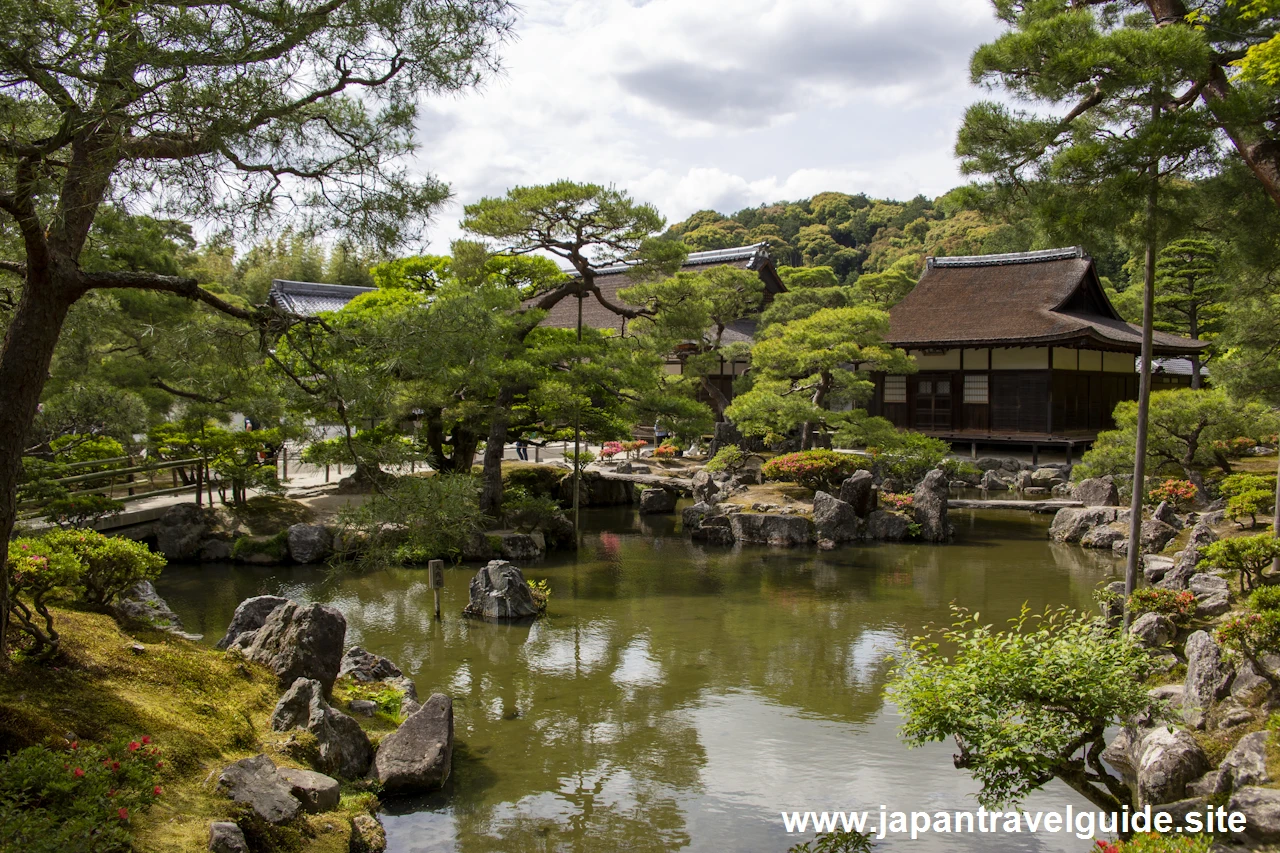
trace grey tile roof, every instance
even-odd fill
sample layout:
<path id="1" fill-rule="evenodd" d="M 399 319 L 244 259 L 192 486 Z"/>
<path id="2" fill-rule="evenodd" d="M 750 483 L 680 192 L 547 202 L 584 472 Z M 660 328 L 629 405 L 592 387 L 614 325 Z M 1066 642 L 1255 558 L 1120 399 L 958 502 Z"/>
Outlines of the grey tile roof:
<path id="1" fill-rule="evenodd" d="M 754 270 L 769 258 L 767 241 L 740 247 L 693 252 L 689 253 L 681 269 L 687 270 L 692 267 L 705 266 L 747 261 L 743 268 Z M 595 271 L 596 277 L 626 273 L 634 267 L 630 264 L 621 263 L 599 268 Z M 576 272 L 570 268 L 565 273 L 576 277 Z"/>
<path id="2" fill-rule="evenodd" d="M 283 280 L 273 280 L 268 296 L 268 303 L 285 311 L 302 316 L 313 316 L 320 313 L 340 310 L 357 296 L 373 291 L 375 288 Z"/>
<path id="3" fill-rule="evenodd" d="M 927 268 L 938 267 L 954 267 L 997 266 L 1013 264 L 1034 263 L 1046 261 L 1088 258 L 1081 246 L 1068 247 L 1024 252 L 970 256 L 934 257 L 927 258 Z"/>
<path id="4" fill-rule="evenodd" d="M 1153 358 L 1152 363 L 1152 371 L 1156 374 L 1173 375 L 1190 377 L 1192 373 L 1192 364 L 1190 359 L 1169 357 L 1167 358 Z M 1200 372 L 1202 377 L 1207 377 L 1210 371 L 1201 363 Z M 1141 360 L 1138 356 L 1135 360 L 1135 370 L 1141 369 Z"/>

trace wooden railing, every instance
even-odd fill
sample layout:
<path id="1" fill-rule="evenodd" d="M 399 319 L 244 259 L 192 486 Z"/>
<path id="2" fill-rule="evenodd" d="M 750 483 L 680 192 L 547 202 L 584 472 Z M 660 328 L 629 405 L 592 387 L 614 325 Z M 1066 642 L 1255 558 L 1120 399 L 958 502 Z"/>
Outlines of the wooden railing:
<path id="1" fill-rule="evenodd" d="M 207 480 L 208 461 L 198 457 L 174 460 L 145 460 L 127 456 L 107 459 L 65 464 L 62 470 L 73 471 L 89 468 L 102 469 L 70 474 L 51 480 L 56 484 L 66 487 L 72 496 L 89 494 L 102 496 L 124 503 L 163 495 L 190 492 L 204 485 Z M 32 518 L 43 514 L 44 501 L 30 500 L 19 504 L 19 517 Z M 168 483 L 162 475 L 165 470 L 169 472 Z"/>

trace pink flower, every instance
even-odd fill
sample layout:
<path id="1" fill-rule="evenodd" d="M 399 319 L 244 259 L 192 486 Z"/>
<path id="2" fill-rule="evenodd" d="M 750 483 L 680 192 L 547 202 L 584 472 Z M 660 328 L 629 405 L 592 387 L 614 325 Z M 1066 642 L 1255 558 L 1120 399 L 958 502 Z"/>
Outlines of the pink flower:
<path id="1" fill-rule="evenodd" d="M 120 807 L 117 811 L 118 816 L 120 820 L 124 821 L 128 820 L 128 812 L 127 808 Z"/>
<path id="2" fill-rule="evenodd" d="M 83 769 L 77 766 L 74 771 L 75 777 L 79 778 L 84 777 L 85 773 Z"/>

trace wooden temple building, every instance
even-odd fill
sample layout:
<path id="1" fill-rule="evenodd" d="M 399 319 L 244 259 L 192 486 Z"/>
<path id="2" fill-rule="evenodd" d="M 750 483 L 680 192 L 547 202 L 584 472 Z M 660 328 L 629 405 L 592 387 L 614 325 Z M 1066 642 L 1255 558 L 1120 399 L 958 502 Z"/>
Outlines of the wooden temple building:
<path id="1" fill-rule="evenodd" d="M 890 313 L 888 341 L 913 356 L 919 372 L 911 375 L 877 375 L 870 410 L 901 426 L 975 448 L 980 443 L 1059 446 L 1070 455 L 1076 446 L 1091 443 L 1100 431 L 1114 427 L 1111 415 L 1118 401 L 1137 399 L 1141 329 L 1123 320 L 1106 297 L 1091 258 L 1079 247 L 1022 253 L 929 259 L 919 283 Z M 1155 356 L 1174 357 L 1198 353 L 1206 344 L 1157 330 L 1152 343 Z"/>

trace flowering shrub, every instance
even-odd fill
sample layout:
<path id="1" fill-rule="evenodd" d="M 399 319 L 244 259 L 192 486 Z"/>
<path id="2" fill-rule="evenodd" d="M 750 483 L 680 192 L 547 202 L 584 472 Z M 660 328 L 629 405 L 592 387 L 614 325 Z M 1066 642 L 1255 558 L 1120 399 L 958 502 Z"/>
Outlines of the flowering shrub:
<path id="1" fill-rule="evenodd" d="M 831 490 L 854 472 L 867 465 L 866 458 L 823 449 L 785 454 L 774 458 L 765 463 L 761 471 L 767 479 L 796 483 L 814 490 Z"/>
<path id="2" fill-rule="evenodd" d="M 649 442 L 644 439 L 626 442 L 621 442 L 620 446 L 628 458 L 634 458 L 642 448 L 648 446 Z"/>
<path id="3" fill-rule="evenodd" d="M 1148 492 L 1148 501 L 1154 505 L 1165 501 L 1177 508 L 1183 508 L 1193 503 L 1197 495 L 1196 487 L 1189 480 L 1175 479 L 1168 479 Z"/>
<path id="4" fill-rule="evenodd" d="M 1238 653 L 1255 665 L 1257 669 L 1264 670 L 1259 661 L 1266 654 L 1280 651 L 1280 611 L 1269 610 L 1262 612 L 1249 612 L 1230 618 L 1219 627 L 1215 635 L 1218 643 L 1227 649 Z"/>
<path id="5" fill-rule="evenodd" d="M 1257 441 L 1248 437 L 1240 436 L 1230 440 L 1220 440 L 1212 442 L 1211 446 L 1213 450 L 1230 458 L 1237 458 L 1245 455 L 1259 445 Z"/>
<path id="6" fill-rule="evenodd" d="M 655 458 L 665 459 L 674 458 L 678 452 L 678 448 L 674 445 L 665 443 L 654 449 L 653 454 Z"/>
<path id="7" fill-rule="evenodd" d="M 163 557 L 150 551 L 145 544 L 126 539 L 106 536 L 94 530 L 61 530 L 49 533 L 42 539 L 47 545 L 75 556 L 83 566 L 80 581 L 84 589 L 85 601 L 101 607 L 138 582 L 156 579 L 167 562 Z"/>
<path id="8" fill-rule="evenodd" d="M 163 762 L 148 736 L 135 741 L 98 746 L 73 744 L 65 751 L 33 746 L 19 751 L 0 762 L 0 842 L 5 848 L 33 853 L 124 853 L 132 849 L 129 829 L 130 815 L 154 802 L 164 793 L 159 781 L 159 769 Z"/>
<path id="9" fill-rule="evenodd" d="M 599 454 L 601 459 L 609 460 L 618 455 L 624 452 L 622 444 L 617 441 L 609 441 L 604 444 Z"/>
<path id="10" fill-rule="evenodd" d="M 53 656 L 57 651 L 61 639 L 54 627 L 54 620 L 48 609 L 48 599 L 58 592 L 75 586 L 80 580 L 83 566 L 75 555 L 55 547 L 44 540 L 22 538 L 11 541 L 8 548 L 6 567 L 10 592 L 10 610 L 13 625 L 32 640 L 31 654 L 37 657 Z"/>
<path id="11" fill-rule="evenodd" d="M 1179 835 L 1151 832 L 1135 834 L 1129 841 L 1097 841 L 1091 853 L 1209 853 L 1213 848 L 1212 838 L 1204 835 Z"/>
<path id="12" fill-rule="evenodd" d="M 1168 616 L 1176 623 L 1185 624 L 1194 614 L 1196 607 L 1195 595 L 1190 591 L 1178 591 L 1153 587 L 1144 587 L 1134 591 L 1128 599 L 1128 610 L 1135 616 L 1142 613 L 1152 612 Z"/>
<path id="13" fill-rule="evenodd" d="M 905 511 L 911 509 L 913 505 L 914 496 L 911 494 L 907 494 L 887 492 L 881 492 L 879 499 L 879 503 L 891 510 L 898 511 Z"/>

